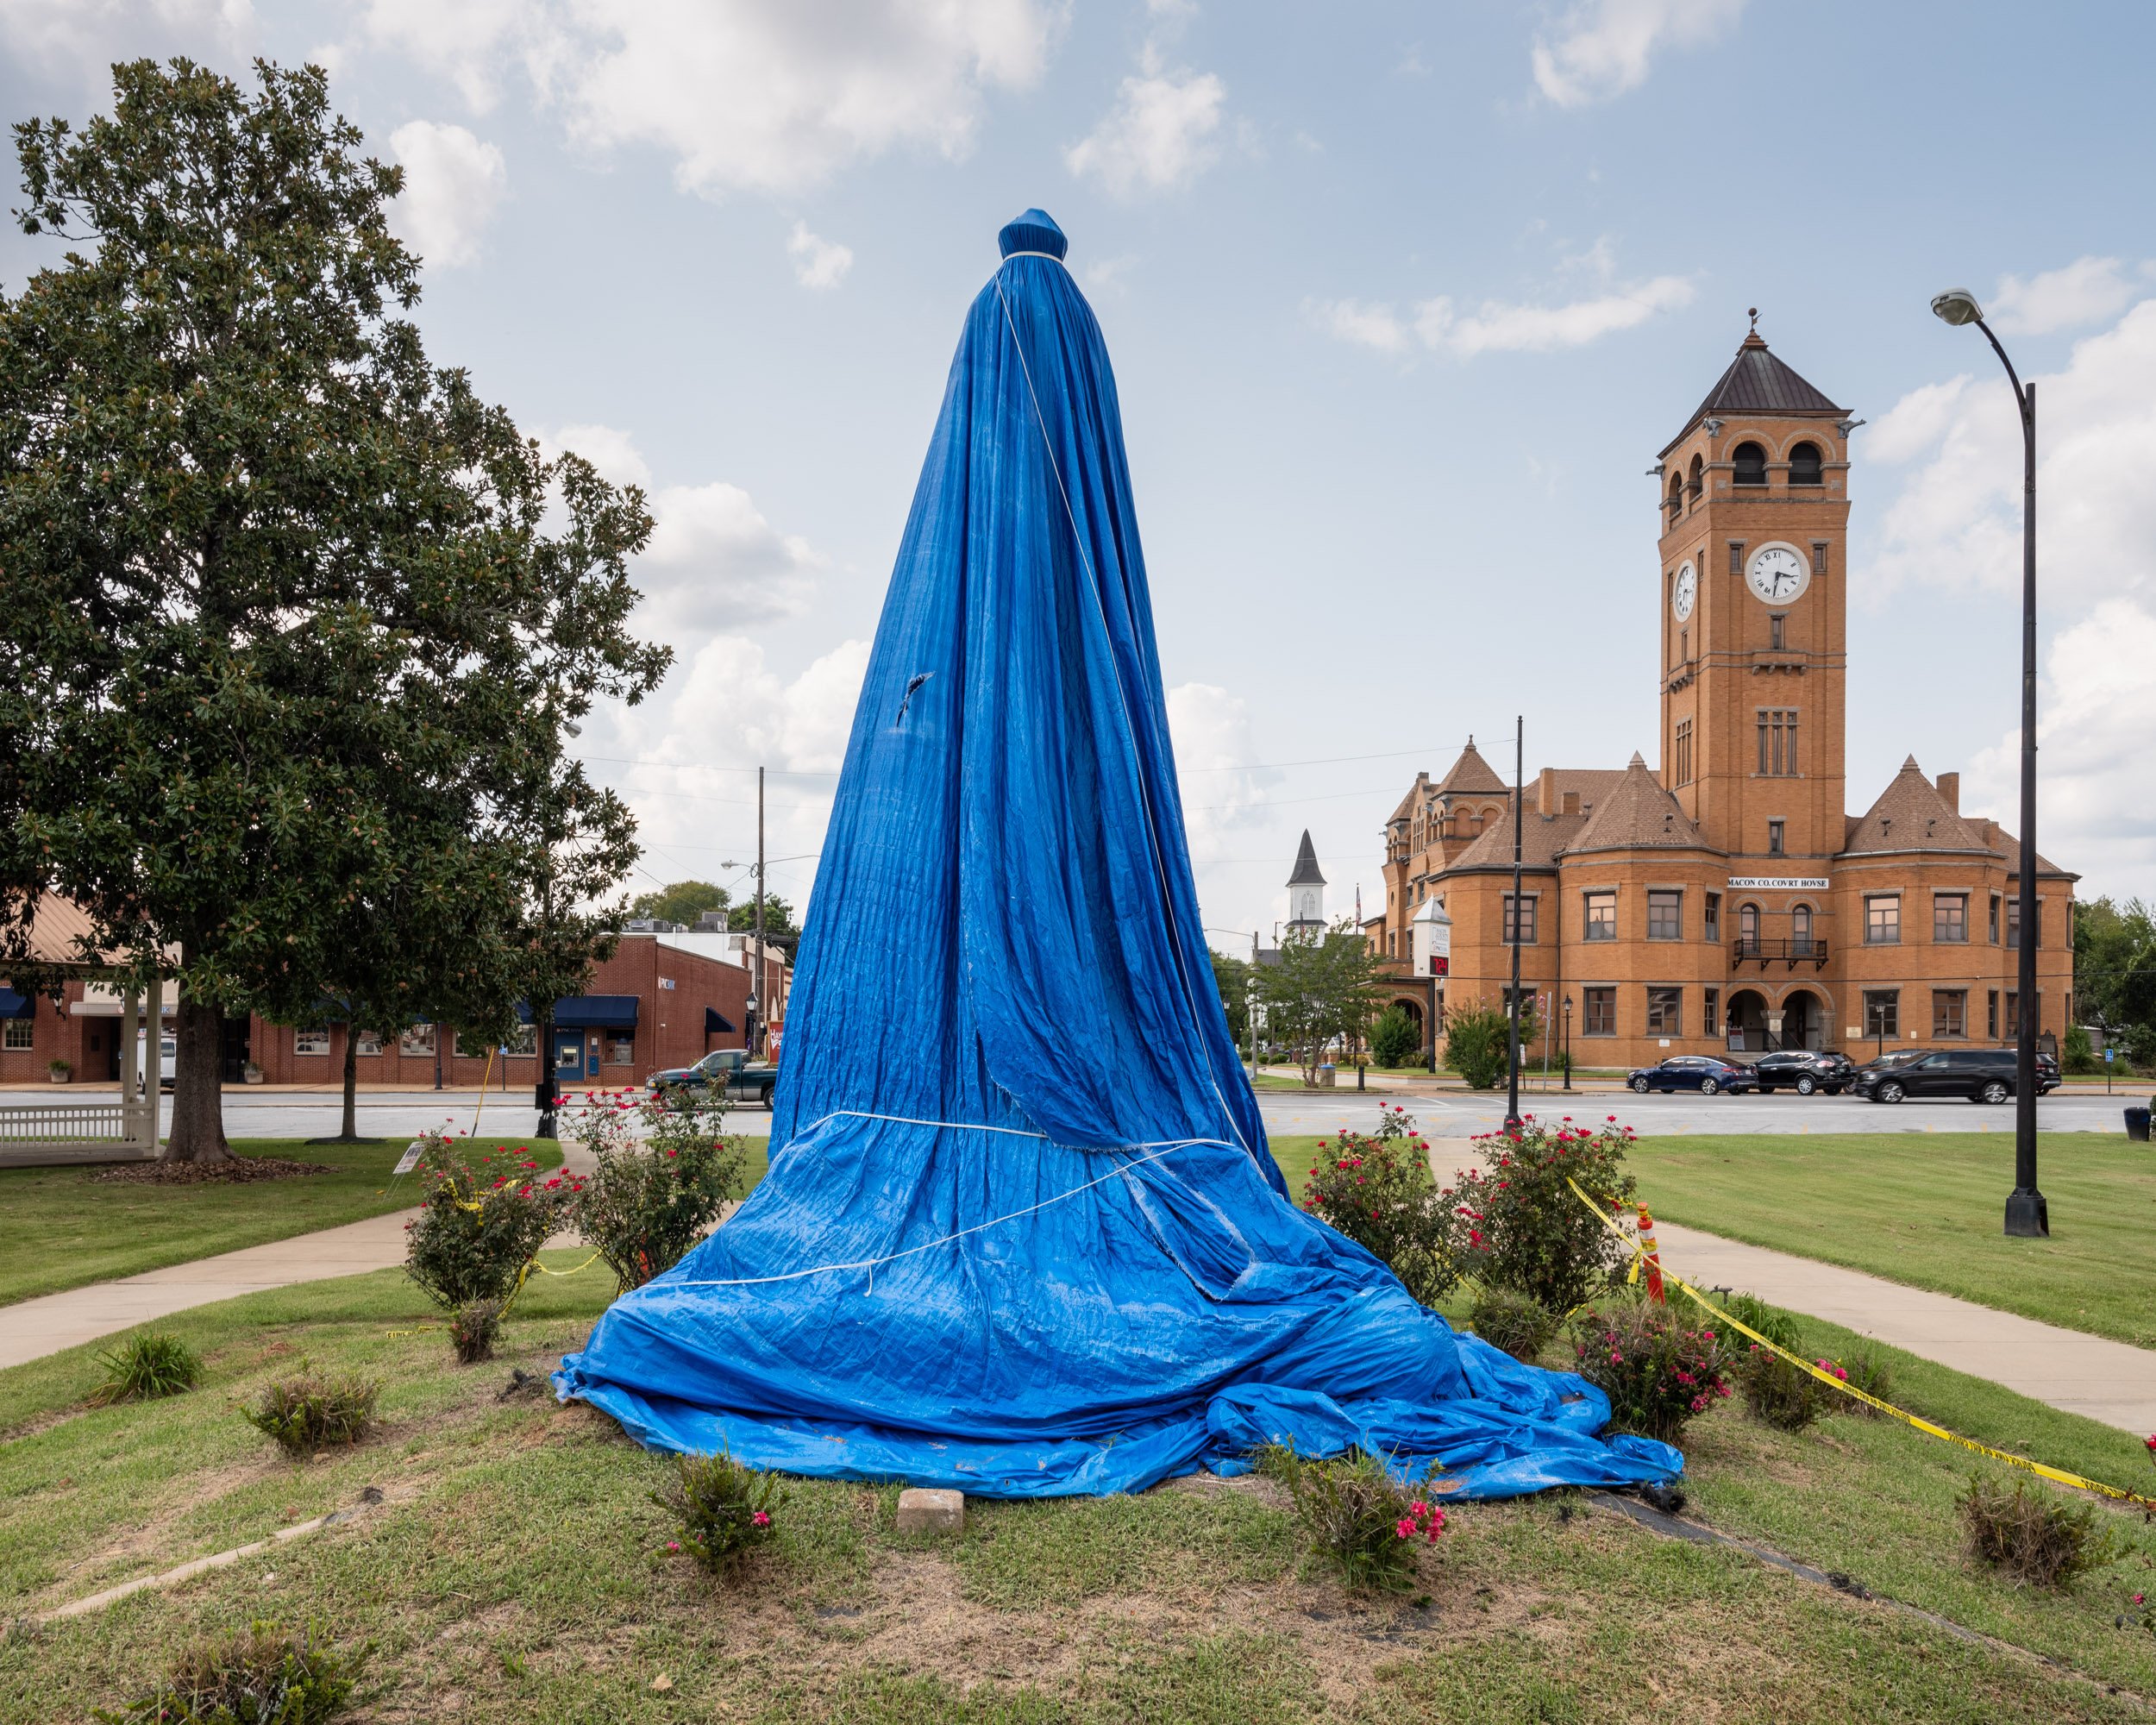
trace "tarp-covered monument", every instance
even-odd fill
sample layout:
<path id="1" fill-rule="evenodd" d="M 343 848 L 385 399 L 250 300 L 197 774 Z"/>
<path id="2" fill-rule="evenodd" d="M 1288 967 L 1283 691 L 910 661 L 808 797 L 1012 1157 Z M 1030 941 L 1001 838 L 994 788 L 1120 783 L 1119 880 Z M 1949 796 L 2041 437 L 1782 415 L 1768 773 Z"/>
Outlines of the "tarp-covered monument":
<path id="1" fill-rule="evenodd" d="M 1199 921 L 1113 380 L 1099 327 L 1066 267 L 1062 233 L 1036 210 L 1001 230 L 1002 262 L 970 310 L 895 568 L 855 722 L 801 946 L 766 1178 L 735 1215 L 674 1269 L 616 1302 L 555 1377 L 560 1394 L 601 1407 L 643 1442 L 816 1476 L 901 1479 L 1003 1497 L 1132 1490 L 1206 1465 L 1228 1471 L 1267 1437 L 1322 1455 L 1359 1445 L 1417 1470 L 1439 1458 L 1469 1496 L 1669 1478 L 1683 1465 L 1675 1450 L 1639 1439 L 1597 1440 L 1608 1404 L 1579 1378 L 1523 1367 L 1416 1303 L 1382 1262 L 1290 1202 L 1226 1030 Z"/>

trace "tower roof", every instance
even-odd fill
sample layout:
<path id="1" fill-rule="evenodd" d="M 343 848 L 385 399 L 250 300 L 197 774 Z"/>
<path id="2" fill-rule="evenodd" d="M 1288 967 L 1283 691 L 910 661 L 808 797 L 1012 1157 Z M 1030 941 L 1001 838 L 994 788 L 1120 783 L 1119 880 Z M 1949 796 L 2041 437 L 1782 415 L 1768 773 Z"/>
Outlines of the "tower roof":
<path id="1" fill-rule="evenodd" d="M 1747 415 L 1839 417 L 1847 412 L 1772 354 L 1755 329 L 1745 337 L 1731 364 L 1662 454 L 1665 455 L 1705 417 Z"/>
<path id="2" fill-rule="evenodd" d="M 1309 831 L 1304 830 L 1294 869 L 1286 884 L 1290 887 L 1313 885 L 1321 887 L 1326 884 L 1326 878 L 1319 870 Z"/>
<path id="3" fill-rule="evenodd" d="M 1983 851 L 1987 848 L 1979 832 L 1956 812 L 1930 780 L 1924 775 L 1912 754 L 1848 835 L 1843 849 L 1843 855 L 1927 850 Z"/>
<path id="4" fill-rule="evenodd" d="M 1470 734 L 1460 756 L 1435 788 L 1440 794 L 1505 794 L 1510 788 L 1480 754 Z"/>
<path id="5" fill-rule="evenodd" d="M 1570 853 L 1599 849 L 1641 848 L 1694 849 L 1703 844 L 1698 828 L 1635 752 L 1624 772 L 1568 850 Z"/>

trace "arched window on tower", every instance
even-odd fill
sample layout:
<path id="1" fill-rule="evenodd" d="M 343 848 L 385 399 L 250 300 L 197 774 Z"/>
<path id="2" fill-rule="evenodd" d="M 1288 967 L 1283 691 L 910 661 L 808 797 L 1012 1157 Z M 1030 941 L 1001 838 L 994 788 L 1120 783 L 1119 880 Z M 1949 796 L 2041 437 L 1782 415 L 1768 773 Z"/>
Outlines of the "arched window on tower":
<path id="1" fill-rule="evenodd" d="M 1789 485 L 1815 486 L 1823 484 L 1823 463 L 1820 448 L 1814 443 L 1808 441 L 1797 443 L 1790 451 L 1789 480 Z"/>
<path id="2" fill-rule="evenodd" d="M 1738 934 L 1740 956 L 1758 956 L 1759 950 L 1759 908 L 1756 904 L 1748 902 L 1739 906 L 1738 920 Z"/>
<path id="3" fill-rule="evenodd" d="M 1738 486 L 1764 486 L 1766 483 L 1766 454 L 1763 446 L 1755 442 L 1747 441 L 1738 445 L 1733 453 L 1733 482 Z"/>
<path id="4" fill-rule="evenodd" d="M 1687 488 L 1690 498 L 1695 504 L 1700 499 L 1703 487 L 1703 460 L 1701 455 L 1694 454 L 1689 465 Z"/>
<path id="5" fill-rule="evenodd" d="M 1673 523 L 1682 512 L 1683 499 L 1683 476 L 1679 473 L 1671 475 L 1667 501 L 1667 509 L 1670 519 Z"/>

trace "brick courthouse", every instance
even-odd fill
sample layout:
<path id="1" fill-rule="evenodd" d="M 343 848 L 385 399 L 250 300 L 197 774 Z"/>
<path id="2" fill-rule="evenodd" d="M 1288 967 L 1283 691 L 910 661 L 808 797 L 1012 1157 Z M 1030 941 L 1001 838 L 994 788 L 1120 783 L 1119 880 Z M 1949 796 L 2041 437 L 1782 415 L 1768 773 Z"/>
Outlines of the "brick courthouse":
<path id="1" fill-rule="evenodd" d="M 1569 997 L 1574 1064 L 1643 1064 L 1668 1053 L 2007 1043 L 2017 1033 L 2017 844 L 1996 820 L 1962 813 L 1957 772 L 1927 778 L 1910 757 L 1862 814 L 1846 813 L 1845 752 L 1850 416 L 1771 354 L 1755 330 L 1658 462 L 1658 572 L 1636 595 L 1659 611 L 1659 768 L 1544 768 L 1525 784 L 1523 890 L 1514 902 L 1512 789 L 1472 742 L 1442 780 L 1420 776 L 1385 825 L 1386 910 L 1363 925 L 1393 973 L 1395 997 L 1440 1037 L 1446 1002 L 1506 1000 L 1516 937 L 1524 994 L 1545 1000 L 1557 1046 Z M 2071 874 L 2042 862 L 2039 877 L 2039 1030 L 2060 1035 L 2071 1019 Z M 1451 920 L 1448 974 L 1432 976 L 1427 932 L 1432 900 Z"/>

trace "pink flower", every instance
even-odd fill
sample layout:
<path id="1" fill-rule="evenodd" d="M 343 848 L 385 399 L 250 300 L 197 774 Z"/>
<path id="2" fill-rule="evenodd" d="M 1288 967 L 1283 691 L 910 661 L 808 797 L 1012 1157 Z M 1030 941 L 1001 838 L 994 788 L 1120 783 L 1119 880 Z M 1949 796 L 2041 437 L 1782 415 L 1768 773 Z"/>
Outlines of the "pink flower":
<path id="1" fill-rule="evenodd" d="M 1395 1533 L 1398 1537 L 1403 1540 L 1412 1538 L 1417 1530 L 1414 1522 L 1410 1519 L 1403 1517 L 1396 1522 Z"/>
<path id="2" fill-rule="evenodd" d="M 678 1541 L 667 1541 L 666 1548 L 669 1552 L 679 1552 L 681 1548 Z"/>
<path id="3" fill-rule="evenodd" d="M 1416 1501 L 1410 1504 L 1410 1514 L 1419 1519 L 1425 1517 L 1430 1513 L 1430 1506 L 1424 1501 Z"/>
<path id="4" fill-rule="evenodd" d="M 761 1527 L 770 1526 L 771 1518 L 767 1511 L 759 1510 L 753 1513 L 751 1519 L 753 1525 Z"/>
<path id="5" fill-rule="evenodd" d="M 2137 1606 L 2145 1603 L 2145 1595 L 2138 1592 L 2134 1596 L 2134 1602 Z"/>
<path id="6" fill-rule="evenodd" d="M 1691 1411 L 1695 1414 L 1703 1412 L 1708 1404 L 1708 1397 L 1703 1394 L 1693 1399 L 1690 1404 Z"/>

